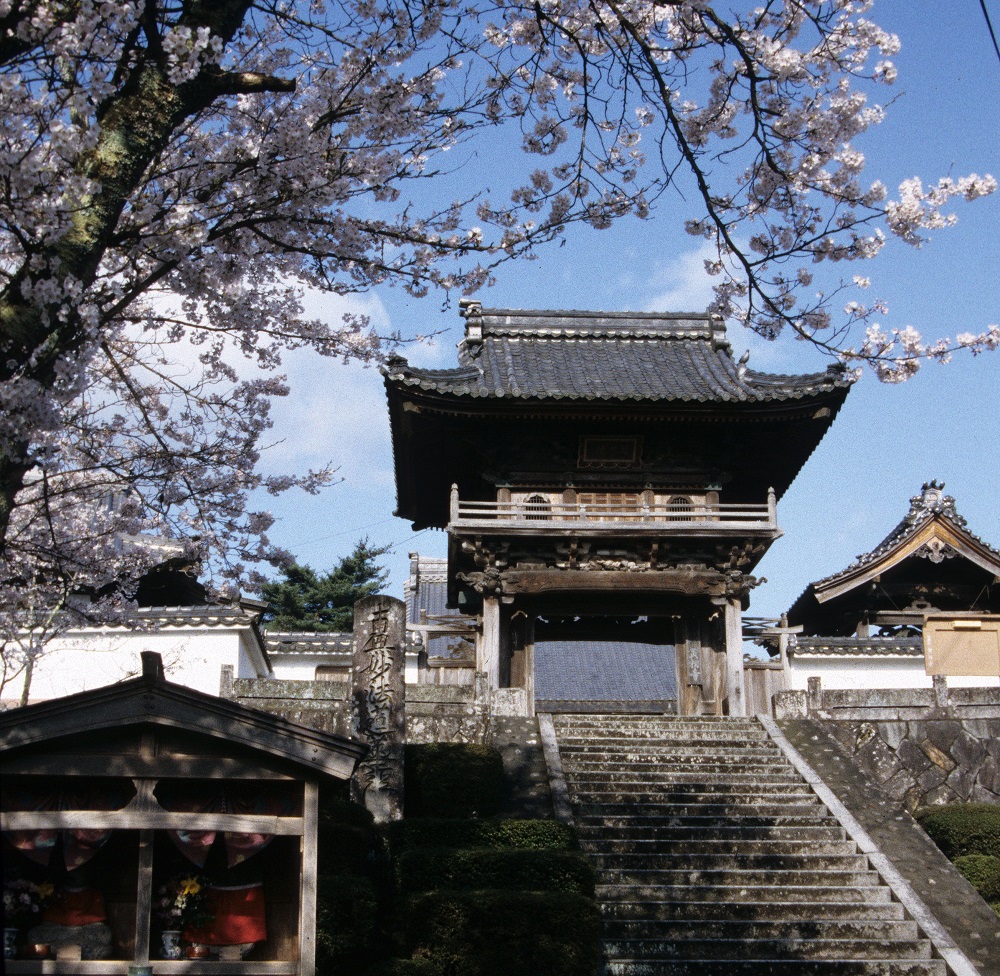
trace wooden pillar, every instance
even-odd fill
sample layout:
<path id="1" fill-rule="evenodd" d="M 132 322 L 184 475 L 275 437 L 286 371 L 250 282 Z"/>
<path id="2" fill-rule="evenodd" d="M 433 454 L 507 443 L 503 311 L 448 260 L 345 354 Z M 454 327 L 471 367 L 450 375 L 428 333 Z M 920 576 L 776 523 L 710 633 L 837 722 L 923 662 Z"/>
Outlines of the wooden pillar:
<path id="1" fill-rule="evenodd" d="M 477 638 L 476 650 L 477 656 L 476 670 L 485 675 L 488 689 L 490 693 L 499 688 L 501 637 L 501 610 L 499 597 L 495 595 L 483 596 L 482 617 L 482 626 Z"/>
<path id="2" fill-rule="evenodd" d="M 154 834 L 152 830 L 145 829 L 139 831 L 138 879 L 136 913 L 136 934 L 134 954 L 134 964 L 139 967 L 150 966 L 150 931 L 153 896 L 152 888 L 153 878 Z"/>
<path id="3" fill-rule="evenodd" d="M 318 855 L 317 851 L 319 794 L 318 784 L 307 781 L 304 785 L 303 834 L 301 842 L 302 857 L 299 931 L 300 961 L 299 976 L 315 976 L 317 888 L 318 874 Z"/>
<path id="4" fill-rule="evenodd" d="M 729 705 L 729 715 L 734 716 L 745 717 L 747 712 L 744 667 L 743 662 L 742 607 L 740 597 L 726 599 L 724 611 L 725 615 L 726 666 L 727 678 L 727 690 Z"/>

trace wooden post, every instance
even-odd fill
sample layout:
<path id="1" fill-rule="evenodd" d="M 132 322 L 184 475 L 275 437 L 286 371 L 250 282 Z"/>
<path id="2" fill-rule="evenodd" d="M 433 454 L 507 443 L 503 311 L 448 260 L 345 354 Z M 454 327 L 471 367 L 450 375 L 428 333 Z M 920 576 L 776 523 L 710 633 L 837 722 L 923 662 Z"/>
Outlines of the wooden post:
<path id="1" fill-rule="evenodd" d="M 315 976 L 317 887 L 318 873 L 317 839 L 318 833 L 318 805 L 319 789 L 315 782 L 305 782 L 304 787 L 302 854 L 299 932 L 300 962 L 299 976 Z"/>
<path id="2" fill-rule="evenodd" d="M 450 494 L 450 522 L 453 524 L 458 521 L 459 513 L 459 493 L 457 484 L 452 484 Z"/>
<path id="3" fill-rule="evenodd" d="M 725 625 L 727 690 L 729 705 L 729 715 L 734 716 L 745 717 L 747 713 L 743 652 L 742 629 L 742 610 L 740 597 L 728 598 L 725 605 Z"/>
<path id="4" fill-rule="evenodd" d="M 150 926 L 151 922 L 154 845 L 154 833 L 151 829 L 139 830 L 138 872 L 135 937 L 134 965 L 141 967 L 150 966 Z"/>
<path id="5" fill-rule="evenodd" d="M 485 674 L 490 694 L 499 687 L 501 611 L 499 597 L 495 595 L 483 596 L 482 619 L 482 627 L 477 640 L 477 659 L 476 670 Z"/>

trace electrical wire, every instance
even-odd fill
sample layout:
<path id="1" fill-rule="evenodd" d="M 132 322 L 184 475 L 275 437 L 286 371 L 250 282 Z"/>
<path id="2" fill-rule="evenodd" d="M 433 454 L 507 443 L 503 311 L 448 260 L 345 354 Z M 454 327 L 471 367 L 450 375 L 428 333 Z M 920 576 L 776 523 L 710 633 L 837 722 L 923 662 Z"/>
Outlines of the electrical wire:
<path id="1" fill-rule="evenodd" d="M 993 45 L 999 61 L 1000 61 L 1000 45 L 993 27 L 991 20 L 986 4 L 986 0 L 979 0 L 980 4 L 988 29 Z"/>

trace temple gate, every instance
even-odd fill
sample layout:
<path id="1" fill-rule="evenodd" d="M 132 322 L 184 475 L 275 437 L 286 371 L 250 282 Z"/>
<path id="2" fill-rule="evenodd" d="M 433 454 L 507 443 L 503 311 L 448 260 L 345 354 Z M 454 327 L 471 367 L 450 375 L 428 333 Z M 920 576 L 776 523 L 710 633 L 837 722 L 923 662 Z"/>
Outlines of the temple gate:
<path id="1" fill-rule="evenodd" d="M 674 649 L 677 709 L 683 714 L 746 714 L 741 617 L 756 581 L 753 570 L 779 532 L 776 503 L 830 426 L 852 383 L 840 367 L 801 377 L 759 373 L 734 360 L 722 321 L 707 315 L 486 310 L 477 302 L 462 302 L 466 331 L 454 370 L 421 370 L 395 356 L 384 367 L 393 437 L 398 510 L 417 530 L 432 526 L 448 530 L 447 604 L 476 621 L 476 678 L 493 711 L 530 715 L 535 711 L 535 649 L 547 635 L 558 634 L 563 644 L 632 640 L 641 631 L 647 643 Z"/>

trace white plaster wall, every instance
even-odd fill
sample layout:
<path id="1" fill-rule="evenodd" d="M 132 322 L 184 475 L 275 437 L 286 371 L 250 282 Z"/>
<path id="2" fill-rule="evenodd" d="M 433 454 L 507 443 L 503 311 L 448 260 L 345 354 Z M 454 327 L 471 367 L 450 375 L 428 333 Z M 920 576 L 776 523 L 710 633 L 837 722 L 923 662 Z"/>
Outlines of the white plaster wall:
<path id="1" fill-rule="evenodd" d="M 131 632 L 112 630 L 71 632 L 50 643 L 35 663 L 31 679 L 29 701 L 33 702 L 67 695 L 108 685 L 141 673 L 141 651 L 152 651 L 160 654 L 169 680 L 209 694 L 219 695 L 222 665 L 233 665 L 235 677 L 265 677 L 262 658 L 255 662 L 254 638 L 249 628 L 197 628 L 173 627 L 151 632 Z M 3 687 L 2 698 L 19 701 L 24 683 L 20 678 Z"/>
<path id="2" fill-rule="evenodd" d="M 319 657 L 310 656 L 306 657 L 301 654 L 278 654 L 273 652 L 269 655 L 273 672 L 273 677 L 278 680 L 295 680 L 310 681 L 315 680 L 316 668 L 331 663 Z"/>
<path id="3" fill-rule="evenodd" d="M 926 673 L 923 657 L 891 658 L 881 657 L 843 657 L 794 655 L 789 658 L 787 689 L 792 690 L 807 690 L 809 677 L 819 677 L 823 688 L 843 690 L 932 688 L 932 677 Z M 948 676 L 947 682 L 950 687 L 1000 687 L 1000 677 Z"/>

